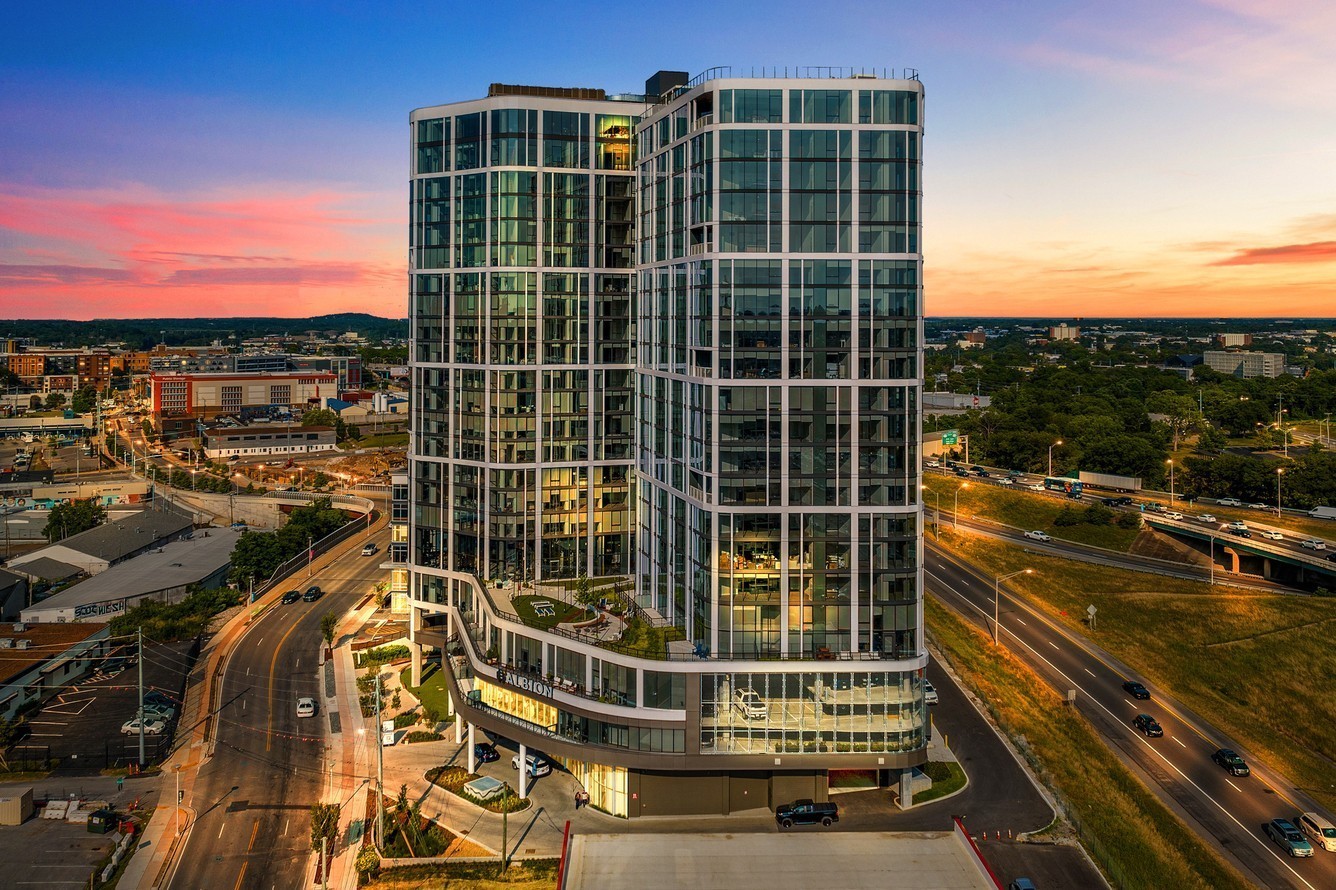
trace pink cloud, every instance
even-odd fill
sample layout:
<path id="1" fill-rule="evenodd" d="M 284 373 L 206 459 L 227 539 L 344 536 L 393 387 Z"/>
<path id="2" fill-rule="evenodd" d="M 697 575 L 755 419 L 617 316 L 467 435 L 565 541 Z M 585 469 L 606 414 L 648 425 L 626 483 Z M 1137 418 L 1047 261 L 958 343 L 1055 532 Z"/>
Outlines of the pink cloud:
<path id="1" fill-rule="evenodd" d="M 358 310 L 402 317 L 405 303 L 403 221 L 395 218 L 393 197 L 273 188 L 263 194 L 177 197 L 140 189 L 94 192 L 0 186 L 0 304 L 10 308 L 5 315 L 40 317 L 180 315 L 187 299 L 191 314 L 225 316 L 238 314 L 299 315 Z"/>

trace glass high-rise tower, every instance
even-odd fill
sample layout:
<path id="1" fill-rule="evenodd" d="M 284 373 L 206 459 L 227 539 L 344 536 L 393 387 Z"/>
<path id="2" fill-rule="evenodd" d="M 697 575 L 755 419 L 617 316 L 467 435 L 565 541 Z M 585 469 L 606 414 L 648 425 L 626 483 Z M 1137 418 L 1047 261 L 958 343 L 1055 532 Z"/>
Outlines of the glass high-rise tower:
<path id="1" fill-rule="evenodd" d="M 918 454 L 922 316 L 920 194 L 923 91 L 916 75 L 815 69 L 756 78 L 717 68 L 695 78 L 662 71 L 646 84 L 646 96 L 608 99 L 600 92 L 494 86 L 488 99 L 413 112 L 413 307 L 415 417 L 412 455 L 415 667 L 425 645 L 438 648 L 451 682 L 460 727 L 492 731 L 556 758 L 589 788 L 595 804 L 619 815 L 710 812 L 825 793 L 830 770 L 873 771 L 883 782 L 923 760 L 929 726 L 923 701 L 922 552 Z M 614 578 L 583 599 L 603 601 L 584 615 L 574 602 L 580 575 Z"/>

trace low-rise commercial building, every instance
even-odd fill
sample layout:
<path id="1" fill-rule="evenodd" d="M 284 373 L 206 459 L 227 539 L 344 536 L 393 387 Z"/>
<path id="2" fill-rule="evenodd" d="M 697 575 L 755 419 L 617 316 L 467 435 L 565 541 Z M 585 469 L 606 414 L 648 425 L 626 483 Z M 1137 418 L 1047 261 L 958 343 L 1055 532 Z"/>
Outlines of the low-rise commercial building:
<path id="1" fill-rule="evenodd" d="M 1204 364 L 1212 370 L 1242 378 L 1264 377 L 1277 378 L 1286 372 L 1286 360 L 1284 354 L 1243 351 L 1205 351 L 1203 355 Z"/>
<path id="2" fill-rule="evenodd" d="M 205 430 L 203 439 L 205 456 L 209 459 L 274 455 L 299 455 L 336 450 L 336 431 L 332 426 L 276 426 L 223 427 Z"/>
<path id="3" fill-rule="evenodd" d="M 241 532 L 228 528 L 212 528 L 196 532 L 191 539 L 175 541 L 74 585 L 23 610 L 22 621 L 38 624 L 107 620 L 146 600 L 174 603 L 186 596 L 192 588 L 209 589 L 225 586 L 232 552 Z"/>
<path id="4" fill-rule="evenodd" d="M 88 623 L 74 626 L 57 624 L 27 626 L 23 624 L 0 626 L 0 719 L 13 719 L 24 707 L 41 701 L 90 672 L 109 653 L 108 625 L 101 623 Z"/>
<path id="5" fill-rule="evenodd" d="M 223 416 L 240 416 L 246 413 L 279 409 L 297 412 L 320 407 L 323 399 L 336 393 L 337 375 L 328 372 L 312 371 L 289 371 L 280 373 L 228 374 L 154 373 L 150 377 L 153 424 L 164 439 L 196 435 L 197 423 Z"/>
<path id="6" fill-rule="evenodd" d="M 90 575 L 100 574 L 117 564 L 190 534 L 194 524 L 190 518 L 172 511 L 143 511 L 129 518 L 105 523 L 95 528 L 67 537 L 52 545 L 12 559 L 7 568 L 23 574 L 25 565 L 40 559 L 50 559 L 73 566 Z"/>

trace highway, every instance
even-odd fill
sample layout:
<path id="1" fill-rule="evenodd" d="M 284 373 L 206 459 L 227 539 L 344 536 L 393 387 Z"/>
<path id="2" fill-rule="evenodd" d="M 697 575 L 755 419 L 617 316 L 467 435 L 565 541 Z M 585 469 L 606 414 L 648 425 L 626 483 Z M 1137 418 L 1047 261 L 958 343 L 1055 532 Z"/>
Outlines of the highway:
<path id="1" fill-rule="evenodd" d="M 1315 889 L 1336 887 L 1336 856 L 1319 849 L 1311 859 L 1290 859 L 1260 829 L 1270 819 L 1318 809 L 1315 804 L 1239 746 L 1096 647 L 1078 645 L 1072 634 L 1011 595 L 1002 587 L 1000 633 L 1002 643 L 1034 667 L 1060 693 L 1076 689 L 1076 706 L 1126 762 L 1131 762 L 1150 787 L 1199 834 L 1261 887 Z M 994 580 L 929 545 L 925 569 L 928 592 L 981 627 L 992 629 Z M 1210 759 L 1218 747 L 1233 747 L 1249 762 L 1251 777 L 1232 777 Z M 1147 738 L 1132 728 L 1131 720 L 1139 713 L 1151 713 L 1165 730 L 1163 738 Z M 1141 680 L 1151 691 L 1151 701 L 1136 701 L 1121 688 L 1125 679 Z"/>
<path id="2" fill-rule="evenodd" d="M 297 697 L 310 696 L 322 702 L 318 673 L 321 616 L 331 611 L 341 615 L 357 604 L 386 573 L 379 568 L 390 538 L 385 526 L 353 537 L 308 580 L 304 572 L 295 574 L 265 598 L 275 603 L 245 631 L 224 668 L 213 757 L 202 765 L 186 802 L 197 815 L 168 887 L 178 890 L 206 890 L 305 886 L 309 881 L 309 807 L 320 800 L 323 789 L 328 718 L 323 712 L 314 719 L 297 719 L 295 711 Z M 304 589 L 314 582 L 326 592 L 318 602 L 283 605 L 276 602 L 286 588 Z M 380 545 L 376 556 L 362 557 L 358 551 L 368 540 Z"/>

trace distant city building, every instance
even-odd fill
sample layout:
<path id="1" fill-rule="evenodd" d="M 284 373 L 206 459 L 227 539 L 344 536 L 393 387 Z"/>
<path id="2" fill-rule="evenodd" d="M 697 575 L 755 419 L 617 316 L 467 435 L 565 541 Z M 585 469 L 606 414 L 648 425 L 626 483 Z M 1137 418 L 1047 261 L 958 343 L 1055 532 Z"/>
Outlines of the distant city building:
<path id="1" fill-rule="evenodd" d="M 1253 339 L 1252 333 L 1221 333 L 1216 335 L 1216 340 L 1218 346 L 1226 348 L 1251 346 Z"/>
<path id="2" fill-rule="evenodd" d="M 924 413 L 962 413 L 967 410 L 975 408 L 986 408 L 991 405 L 991 396 L 968 393 L 930 392 L 922 392 L 922 399 Z"/>
<path id="3" fill-rule="evenodd" d="M 1081 335 L 1081 330 L 1079 326 L 1070 325 L 1064 322 L 1048 328 L 1048 339 L 1058 341 L 1078 341 Z"/>
<path id="4" fill-rule="evenodd" d="M 982 327 L 978 327 L 965 335 L 964 340 L 967 343 L 976 346 L 981 346 L 985 344 L 987 339 L 987 335 L 985 331 Z"/>
<path id="5" fill-rule="evenodd" d="M 323 399 L 336 391 L 337 379 L 333 373 L 288 371 L 280 373 L 224 374 L 156 373 L 150 376 L 151 400 L 154 426 L 164 439 L 196 435 L 196 423 L 225 415 L 242 416 L 278 411 L 297 412 L 320 407 Z"/>
<path id="6" fill-rule="evenodd" d="M 1205 351 L 1202 356 L 1206 366 L 1218 372 L 1244 378 L 1263 377 L 1274 378 L 1286 373 L 1286 358 L 1283 354 L 1239 351 Z"/>
<path id="7" fill-rule="evenodd" d="M 204 431 L 203 444 L 205 456 L 210 459 L 233 457 L 250 457 L 272 455 L 302 455 L 334 450 L 336 446 L 336 431 L 332 426 L 251 426 L 210 428 Z"/>

